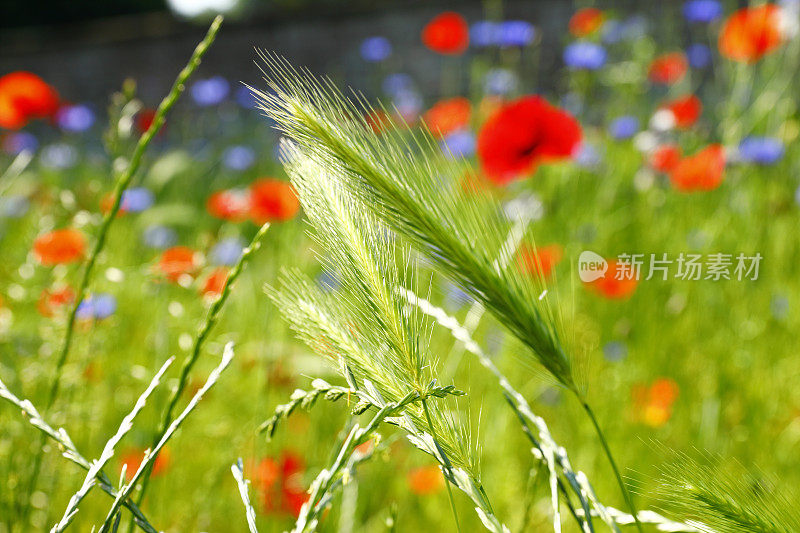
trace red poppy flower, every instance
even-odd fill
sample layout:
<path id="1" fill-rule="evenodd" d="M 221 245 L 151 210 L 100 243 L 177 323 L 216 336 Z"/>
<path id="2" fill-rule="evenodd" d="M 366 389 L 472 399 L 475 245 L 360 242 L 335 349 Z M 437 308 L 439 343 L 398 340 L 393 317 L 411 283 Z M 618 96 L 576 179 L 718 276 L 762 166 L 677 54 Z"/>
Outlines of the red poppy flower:
<path id="1" fill-rule="evenodd" d="M 72 303 L 75 297 L 74 291 L 68 286 L 55 289 L 43 289 L 37 304 L 37 311 L 44 317 L 53 317 L 56 312 Z"/>
<path id="2" fill-rule="evenodd" d="M 379 134 L 389 129 L 394 125 L 394 121 L 392 117 L 381 109 L 375 109 L 364 115 L 364 120 L 373 133 Z"/>
<path id="3" fill-rule="evenodd" d="M 220 294 L 224 288 L 228 278 L 228 268 L 221 267 L 214 270 L 205 281 L 201 293 L 205 296 L 216 296 Z"/>
<path id="4" fill-rule="evenodd" d="M 253 183 L 250 188 L 250 215 L 253 221 L 260 224 L 270 221 L 286 221 L 294 218 L 299 210 L 300 205 L 295 191 L 290 183 L 274 179 L 262 179 Z"/>
<path id="5" fill-rule="evenodd" d="M 533 276 L 540 276 L 545 279 L 550 277 L 553 269 L 561 260 L 563 256 L 563 250 L 561 246 L 557 244 L 552 244 L 537 248 L 529 245 L 524 245 L 519 249 L 517 261 L 520 268 L 525 272 Z"/>
<path id="6" fill-rule="evenodd" d="M 438 138 L 444 137 L 456 130 L 463 128 L 468 124 L 471 114 L 471 103 L 467 98 L 461 97 L 456 97 L 450 99 L 439 101 L 424 114 L 423 119 L 433 135 Z"/>
<path id="7" fill-rule="evenodd" d="M 725 163 L 725 157 L 723 147 L 717 144 L 708 146 L 694 155 L 681 159 L 670 173 L 670 181 L 676 189 L 683 192 L 704 191 L 712 190 L 719 186 L 723 179 Z"/>
<path id="8" fill-rule="evenodd" d="M 143 109 L 136 114 L 135 120 L 135 124 L 138 131 L 143 134 L 149 129 L 155 118 L 156 110 L 147 108 L 149 109 Z"/>
<path id="9" fill-rule="evenodd" d="M 206 206 L 209 213 L 213 216 L 220 219 L 229 221 L 238 222 L 245 220 L 248 216 L 250 212 L 250 192 L 243 189 L 229 189 L 215 192 L 208 198 Z"/>
<path id="10" fill-rule="evenodd" d="M 667 102 L 663 107 L 672 112 L 675 118 L 675 124 L 678 129 L 687 129 L 693 125 L 699 117 L 702 111 L 702 103 L 698 97 L 694 95 L 689 95 Z"/>
<path id="11" fill-rule="evenodd" d="M 596 8 L 586 8 L 580 9 L 574 13 L 569 22 L 569 30 L 571 34 L 577 37 L 583 37 L 594 33 L 602 24 L 604 20 L 604 15 L 602 11 Z"/>
<path id="12" fill-rule="evenodd" d="M 86 240 L 82 233 L 74 229 L 68 228 L 65 229 L 55 230 L 40 236 L 34 241 L 33 250 L 35 258 L 44 266 L 51 266 L 59 264 L 65 264 L 79 260 L 83 256 L 86 246 Z"/>
<path id="13" fill-rule="evenodd" d="M 719 36 L 718 43 L 719 51 L 723 56 L 736 61 L 752 63 L 757 61 L 780 46 L 784 40 L 784 35 L 781 28 L 781 9 L 773 4 L 764 4 L 759 6 L 742 8 L 731 15 L 725 22 Z"/>
<path id="14" fill-rule="evenodd" d="M 198 257 L 195 251 L 185 246 L 175 246 L 164 251 L 158 262 L 157 269 L 164 274 L 167 279 L 173 282 L 178 282 L 181 277 L 185 275 L 191 276 L 195 272 L 199 265 Z"/>
<path id="15" fill-rule="evenodd" d="M 591 289 L 598 294 L 608 299 L 625 299 L 632 295 L 638 284 L 638 280 L 630 270 L 630 266 L 618 262 L 614 260 L 609 260 L 607 270 L 604 276 L 585 284 Z"/>
<path id="16" fill-rule="evenodd" d="M 444 482 L 441 470 L 435 465 L 430 465 L 417 468 L 410 471 L 407 477 L 408 484 L 411 491 L 418 495 L 427 495 L 435 493 L 444 488 Z"/>
<path id="17" fill-rule="evenodd" d="M 309 498 L 303 484 L 303 475 L 305 468 L 302 458 L 290 452 L 284 452 L 279 459 L 265 458 L 258 464 L 253 475 L 253 484 L 261 494 L 264 511 L 270 513 L 287 513 L 295 517 L 299 516 L 302 506 Z"/>
<path id="18" fill-rule="evenodd" d="M 144 457 L 144 451 L 140 448 L 130 448 L 121 455 L 122 461 L 120 471 L 123 465 L 126 466 L 126 479 L 130 480 L 138 469 Z M 171 461 L 171 454 L 168 447 L 163 447 L 153 463 L 151 475 L 155 477 L 164 472 L 168 467 Z"/>
<path id="19" fill-rule="evenodd" d="M 433 18 L 424 28 L 421 36 L 423 44 L 430 49 L 441 54 L 456 55 L 463 53 L 466 49 L 469 43 L 469 27 L 464 17 L 457 13 L 453 12 L 445 12 Z"/>
<path id="20" fill-rule="evenodd" d="M 684 54 L 679 52 L 673 52 L 659 56 L 651 63 L 648 73 L 648 77 L 652 83 L 667 85 L 671 85 L 678 82 L 685 76 L 688 69 L 688 62 Z"/>
<path id="21" fill-rule="evenodd" d="M 580 125 L 575 118 L 566 112 L 551 105 L 540 96 L 527 96 L 511 102 L 503 107 L 482 126 L 477 143 L 478 158 L 487 177 L 497 184 L 504 184 L 519 177 L 523 174 L 533 172 L 540 163 L 567 158 L 571 156 L 581 140 L 582 135 Z"/>
<path id="22" fill-rule="evenodd" d="M 650 166 L 657 171 L 667 173 L 674 169 L 680 160 L 681 156 L 681 150 L 677 145 L 671 144 L 666 144 L 660 146 L 654 150 L 650 156 L 649 161 Z"/>
<path id="23" fill-rule="evenodd" d="M 637 418 L 643 423 L 652 427 L 661 427 L 671 418 L 673 405 L 679 395 L 679 388 L 676 382 L 668 378 L 658 378 L 649 388 L 645 385 L 637 385 L 632 390 L 632 396 Z"/>
<path id="24" fill-rule="evenodd" d="M 10 73 L 0 77 L 0 127 L 15 130 L 22 128 L 32 119 L 50 117 L 55 114 L 59 106 L 59 97 L 56 91 L 39 77 L 29 72 L 18 71 Z"/>

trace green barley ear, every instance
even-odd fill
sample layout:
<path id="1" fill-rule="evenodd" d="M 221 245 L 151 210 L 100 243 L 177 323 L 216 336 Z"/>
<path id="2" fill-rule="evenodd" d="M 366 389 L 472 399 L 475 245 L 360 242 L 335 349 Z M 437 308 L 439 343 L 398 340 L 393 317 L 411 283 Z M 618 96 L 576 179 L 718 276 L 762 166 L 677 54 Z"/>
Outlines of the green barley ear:
<path id="1" fill-rule="evenodd" d="M 661 492 L 668 510 L 673 510 L 690 523 L 699 531 L 710 533 L 792 533 L 800 531 L 800 518 L 795 499 L 787 494 L 785 488 L 778 489 L 762 475 L 748 471 L 739 464 L 723 469 L 718 459 L 710 463 L 708 456 L 701 461 L 681 453 L 678 460 L 662 468 Z"/>
<path id="2" fill-rule="evenodd" d="M 254 91 L 260 101 L 260 109 L 276 122 L 278 129 L 295 142 L 306 158 L 325 171 L 338 186 L 348 191 L 377 217 L 427 255 L 448 275 L 493 313 L 517 337 L 530 348 L 538 361 L 559 383 L 578 393 L 571 362 L 563 347 L 550 308 L 540 298 L 542 288 L 514 268 L 505 268 L 496 258 L 508 254 L 506 240 L 511 223 L 496 200 L 462 185 L 457 179 L 465 174 L 464 162 L 443 157 L 431 133 L 397 126 L 377 135 L 363 117 L 370 107 L 361 97 L 346 98 L 328 81 L 321 81 L 306 72 L 298 72 L 282 58 L 262 53 L 269 92 Z"/>

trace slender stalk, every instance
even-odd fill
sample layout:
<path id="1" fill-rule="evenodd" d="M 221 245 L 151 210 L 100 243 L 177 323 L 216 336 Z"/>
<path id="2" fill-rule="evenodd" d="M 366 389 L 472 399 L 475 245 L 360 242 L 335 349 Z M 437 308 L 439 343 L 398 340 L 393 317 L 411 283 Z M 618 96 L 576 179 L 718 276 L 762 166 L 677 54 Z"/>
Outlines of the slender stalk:
<path id="1" fill-rule="evenodd" d="M 617 466 L 603 432 L 591 408 L 586 400 L 581 398 L 580 402 L 592 423 L 594 427 L 606 456 L 611 466 L 625 501 L 631 513 L 638 531 L 641 533 L 643 532 L 642 525 L 639 519 L 637 510 L 633 502 L 631 495 L 623 481 Z"/>
<path id="2" fill-rule="evenodd" d="M 461 531 L 459 520 L 450 484 L 448 477 L 443 474 L 445 483 L 447 490 L 452 512 L 455 520 L 457 531 Z M 427 404 L 424 397 L 421 402 L 425 416 L 429 426 L 434 443 L 438 443 L 434 428 Z M 438 445 L 437 446 L 442 457 L 444 465 L 448 470 L 451 470 L 449 461 L 444 453 Z M 452 472 L 450 471 L 448 475 L 452 478 Z"/>
<path id="3" fill-rule="evenodd" d="M 112 196 L 112 206 L 103 219 L 97 238 L 88 259 L 81 278 L 74 303 L 70 311 L 64 336 L 56 363 L 55 373 L 45 405 L 45 412 L 49 412 L 57 399 L 63 367 L 66 363 L 72 343 L 78 308 L 84 299 L 96 261 L 105 244 L 108 232 L 121 207 L 123 194 L 141 165 L 143 156 L 152 140 L 164 124 L 166 116 L 172 108 L 185 88 L 185 83 L 198 67 L 202 58 L 213 42 L 223 19 L 222 16 L 217 16 L 212 23 L 205 37 L 197 46 L 187 64 L 179 74 L 166 98 L 160 103 L 150 126 L 137 143 L 130 161 L 118 178 Z M 40 446 L 34 462 L 33 470 L 26 495 L 30 495 L 35 489 L 41 469 L 43 457 L 43 446 Z M 29 498 L 24 507 L 21 520 L 26 521 L 30 508 Z M 43 435 L 42 444 L 47 439 Z"/>
<path id="4" fill-rule="evenodd" d="M 190 372 L 197 361 L 205 341 L 213 327 L 217 322 L 220 313 L 231 292 L 234 283 L 241 273 L 249 259 L 260 246 L 261 239 L 269 228 L 271 224 L 265 223 L 258 231 L 247 248 L 243 250 L 242 254 L 230 273 L 223 290 L 211 306 L 205 321 L 201 327 L 195 340 L 192 351 L 183 364 L 177 385 L 173 390 L 164 413 L 158 430 L 154 438 L 153 447 L 157 445 L 168 429 L 172 420 L 173 413 L 188 382 Z M 152 461 L 142 476 L 142 486 L 137 498 L 137 505 L 141 505 L 147 489 L 153 463 Z"/>

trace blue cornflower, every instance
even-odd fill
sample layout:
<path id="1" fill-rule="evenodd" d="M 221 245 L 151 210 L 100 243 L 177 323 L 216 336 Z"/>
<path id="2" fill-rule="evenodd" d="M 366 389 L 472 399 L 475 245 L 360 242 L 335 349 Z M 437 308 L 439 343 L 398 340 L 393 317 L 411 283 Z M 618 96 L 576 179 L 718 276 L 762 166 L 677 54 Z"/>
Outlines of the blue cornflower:
<path id="1" fill-rule="evenodd" d="M 374 36 L 363 40 L 360 47 L 360 54 L 365 61 L 372 62 L 380 62 L 386 60 L 392 53 L 392 46 L 390 42 L 387 38 L 380 36 Z"/>
<path id="2" fill-rule="evenodd" d="M 400 93 L 413 90 L 414 84 L 412 77 L 405 73 L 394 73 L 386 76 L 381 84 L 384 92 L 389 95 L 396 95 Z"/>
<path id="3" fill-rule="evenodd" d="M 248 169 L 255 163 L 255 153 L 251 148 L 241 145 L 236 145 L 228 148 L 223 152 L 222 159 L 224 165 L 228 168 L 241 171 Z"/>
<path id="4" fill-rule="evenodd" d="M 228 81 L 224 78 L 220 76 L 215 76 L 210 78 L 196 81 L 191 88 L 191 95 L 196 104 L 202 107 L 216 105 L 223 101 L 228 95 L 230 88 Z"/>
<path id="5" fill-rule="evenodd" d="M 239 238 L 234 237 L 232 238 L 227 238 L 219 242 L 211 249 L 210 256 L 213 263 L 219 265 L 232 266 L 239 260 L 246 244 Z"/>
<path id="6" fill-rule="evenodd" d="M 613 138 L 619 140 L 631 138 L 639 131 L 639 121 L 635 116 L 625 116 L 619 117 L 613 120 L 609 126 L 609 132 Z"/>
<path id="7" fill-rule="evenodd" d="M 600 45 L 590 42 L 579 41 L 570 44 L 564 49 L 563 56 L 563 60 L 568 67 L 575 70 L 596 70 L 600 68 L 605 64 L 607 57 L 606 50 Z"/>
<path id="8" fill-rule="evenodd" d="M 701 23 L 709 23 L 721 17 L 723 13 L 723 8 L 720 2 L 716 0 L 689 0 L 683 4 L 682 12 L 685 19 L 690 22 Z"/>
<path id="9" fill-rule="evenodd" d="M 45 166 L 54 169 L 65 169 L 73 167 L 78 162 L 78 156 L 76 148 L 66 143 L 55 143 L 43 147 L 40 153 L 41 162 Z"/>
<path id="10" fill-rule="evenodd" d="M 12 155 L 16 155 L 25 150 L 30 151 L 35 151 L 39 143 L 36 137 L 32 133 L 22 131 L 18 132 L 10 133 L 2 137 L 2 149 L 6 152 Z"/>
<path id="11" fill-rule="evenodd" d="M 499 44 L 501 29 L 498 23 L 490 21 L 480 21 L 473 24 L 470 29 L 470 42 L 477 47 L 484 47 L 493 46 Z"/>
<path id="12" fill-rule="evenodd" d="M 626 357 L 628 351 L 626 345 L 619 341 L 610 341 L 603 346 L 603 352 L 604 356 L 608 361 L 613 362 L 620 361 Z"/>
<path id="13" fill-rule="evenodd" d="M 592 144 L 582 143 L 575 155 L 574 160 L 577 165 L 584 168 L 593 168 L 599 165 L 602 159 L 597 149 Z"/>
<path id="14" fill-rule="evenodd" d="M 739 156 L 744 161 L 764 165 L 770 165 L 775 163 L 783 157 L 784 153 L 784 145 L 779 139 L 768 137 L 754 137 L 746 137 L 739 145 Z"/>
<path id="15" fill-rule="evenodd" d="M 340 287 L 341 283 L 336 273 L 329 270 L 323 270 L 316 276 L 316 281 L 319 287 L 323 290 L 327 292 L 331 292 L 336 290 Z"/>
<path id="16" fill-rule="evenodd" d="M 88 130 L 95 123 L 95 114 L 87 105 L 71 105 L 60 109 L 56 116 L 56 121 L 59 127 L 64 130 L 70 132 L 82 132 Z"/>
<path id="17" fill-rule="evenodd" d="M 171 228 L 158 225 L 154 225 L 146 228 L 143 234 L 143 242 L 149 247 L 157 249 L 166 249 L 173 245 L 177 242 L 177 233 Z"/>
<path id="18" fill-rule="evenodd" d="M 24 195 L 10 195 L 6 196 L 0 196 L 0 218 L 20 218 L 26 214 L 30 206 L 29 200 Z"/>
<path id="19" fill-rule="evenodd" d="M 702 69 L 706 67 L 712 62 L 712 53 L 709 47 L 703 44 L 697 43 L 687 46 L 686 55 L 689 63 L 692 68 Z"/>
<path id="20" fill-rule="evenodd" d="M 536 32 L 534 26 L 528 22 L 519 20 L 509 20 L 501 23 L 499 27 L 498 42 L 499 46 L 510 47 L 515 46 L 520 47 L 532 44 L 536 37 Z"/>
<path id="21" fill-rule="evenodd" d="M 90 319 L 99 320 L 107 318 L 114 314 L 117 308 L 117 302 L 114 296 L 104 293 L 91 295 L 82 301 L 79 305 L 77 311 L 77 317 L 81 319 Z"/>
<path id="22" fill-rule="evenodd" d="M 476 141 L 474 136 L 469 130 L 458 130 L 449 134 L 440 141 L 440 146 L 444 154 L 448 157 L 456 158 L 459 157 L 468 157 L 474 154 Z"/>
<path id="23" fill-rule="evenodd" d="M 257 99 L 253 93 L 251 89 L 245 86 L 239 86 L 236 90 L 234 96 L 235 99 L 240 106 L 246 109 L 251 109 L 255 107 L 258 103 Z"/>
<path id="24" fill-rule="evenodd" d="M 154 202 L 154 198 L 151 191 L 143 187 L 126 189 L 122 194 L 122 201 L 121 206 L 124 211 L 131 212 L 140 212 L 145 210 L 152 206 Z"/>
<path id="25" fill-rule="evenodd" d="M 511 70 L 499 68 L 488 70 L 484 78 L 484 90 L 487 94 L 494 95 L 506 95 L 516 90 L 519 83 L 519 79 L 515 72 Z"/>

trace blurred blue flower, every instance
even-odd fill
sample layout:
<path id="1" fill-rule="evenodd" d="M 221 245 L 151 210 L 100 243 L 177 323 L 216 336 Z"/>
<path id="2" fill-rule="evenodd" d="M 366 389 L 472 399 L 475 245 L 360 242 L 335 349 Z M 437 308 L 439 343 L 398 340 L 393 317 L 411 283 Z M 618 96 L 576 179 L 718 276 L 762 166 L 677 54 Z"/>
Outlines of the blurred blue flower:
<path id="1" fill-rule="evenodd" d="M 386 76 L 381 84 L 384 92 L 389 95 L 396 95 L 403 92 L 412 90 L 414 86 L 414 82 L 410 75 L 403 73 L 394 73 Z"/>
<path id="2" fill-rule="evenodd" d="M 603 354 L 606 359 L 611 362 L 617 362 L 623 360 L 627 355 L 628 350 L 625 344 L 619 341 L 610 341 L 603 346 Z"/>
<path id="3" fill-rule="evenodd" d="M 79 305 L 77 311 L 77 317 L 81 319 L 92 319 L 99 320 L 107 318 L 114 314 L 117 308 L 117 302 L 113 295 L 103 293 L 91 295 L 83 300 Z"/>
<path id="4" fill-rule="evenodd" d="M 626 19 L 623 23 L 622 33 L 625 40 L 635 40 L 647 35 L 649 28 L 649 24 L 647 19 L 644 15 L 638 14 Z"/>
<path id="5" fill-rule="evenodd" d="M 248 87 L 244 86 L 240 86 L 236 89 L 234 97 L 238 104 L 242 107 L 246 109 L 253 109 L 256 105 L 258 101 L 256 97 Z"/>
<path id="6" fill-rule="evenodd" d="M 624 27 L 623 23 L 615 19 L 609 19 L 604 22 L 601 28 L 601 37 L 603 42 L 607 44 L 615 44 L 623 40 L 625 36 L 624 33 Z"/>
<path id="7" fill-rule="evenodd" d="M 26 214 L 30 206 L 29 201 L 24 195 L 9 195 L 7 196 L 0 196 L 0 218 L 20 218 Z"/>
<path id="8" fill-rule="evenodd" d="M 458 130 L 449 134 L 440 141 L 440 147 L 445 156 L 449 158 L 468 157 L 474 154 L 476 141 L 474 136 L 469 130 Z"/>
<path id="9" fill-rule="evenodd" d="M 372 62 L 380 62 L 386 60 L 392 53 L 392 46 L 390 42 L 387 38 L 380 36 L 374 36 L 363 40 L 360 47 L 360 54 L 365 61 Z"/>
<path id="10" fill-rule="evenodd" d="M 500 68 L 495 68 L 488 71 L 484 78 L 484 90 L 487 94 L 494 95 L 506 95 L 516 90 L 519 83 L 519 79 L 516 73 L 512 70 Z"/>
<path id="11" fill-rule="evenodd" d="M 712 62 L 712 53 L 709 47 L 703 44 L 697 43 L 687 46 L 686 53 L 688 61 L 691 67 L 699 69 L 707 67 Z"/>
<path id="12" fill-rule="evenodd" d="M 534 26 L 528 22 L 519 20 L 509 20 L 501 23 L 499 28 L 498 43 L 501 46 L 510 47 L 514 46 L 519 47 L 526 46 L 532 44 L 536 36 L 536 32 Z"/>
<path id="13" fill-rule="evenodd" d="M 768 137 L 753 137 L 746 137 L 739 145 L 739 156 L 744 161 L 764 165 L 774 164 L 782 158 L 784 154 L 784 145 L 779 139 Z"/>
<path id="14" fill-rule="evenodd" d="M 220 103 L 228 96 L 230 89 L 228 81 L 224 78 L 220 76 L 215 76 L 210 78 L 196 81 L 191 88 L 191 95 L 196 104 L 203 107 L 215 105 Z"/>
<path id="15" fill-rule="evenodd" d="M 490 21 L 480 21 L 473 24 L 470 29 L 470 43 L 477 47 L 486 47 L 496 45 L 499 43 L 500 35 L 501 31 L 500 24 Z"/>
<path id="16" fill-rule="evenodd" d="M 570 44 L 564 49 L 563 56 L 564 63 L 571 69 L 576 70 L 596 70 L 600 68 L 605 64 L 607 56 L 606 50 L 602 46 L 591 42 L 579 41 Z"/>
<path id="17" fill-rule="evenodd" d="M 423 103 L 421 96 L 416 91 L 404 91 L 395 95 L 392 100 L 392 104 L 397 110 L 400 116 L 409 121 L 413 121 L 421 111 Z"/>
<path id="18" fill-rule="evenodd" d="M 59 127 L 64 130 L 70 132 L 82 132 L 88 130 L 95 123 L 95 114 L 88 106 L 79 104 L 63 107 L 59 110 L 56 116 L 56 121 Z"/>
<path id="19" fill-rule="evenodd" d="M 609 126 L 609 134 L 615 139 L 619 140 L 631 138 L 639 131 L 639 120 L 633 116 L 622 116 L 613 120 Z"/>
<path id="20" fill-rule="evenodd" d="M 327 270 L 323 270 L 316 276 L 316 281 L 319 287 L 323 290 L 327 292 L 331 292 L 337 290 L 340 286 L 340 281 L 338 277 L 334 272 Z"/>
<path id="21" fill-rule="evenodd" d="M 255 153 L 251 148 L 241 145 L 236 145 L 230 147 L 225 150 L 222 156 L 223 164 L 228 168 L 241 171 L 248 169 L 255 163 Z"/>
<path id="22" fill-rule="evenodd" d="M 578 166 L 585 168 L 594 168 L 598 166 L 602 159 L 597 149 L 593 145 L 586 143 L 582 143 L 574 157 L 574 160 Z"/>
<path id="23" fill-rule="evenodd" d="M 210 250 L 210 256 L 213 263 L 219 265 L 232 266 L 239 260 L 246 244 L 240 239 L 236 237 L 232 237 L 220 241 Z"/>
<path id="24" fill-rule="evenodd" d="M 684 17 L 688 22 L 705 23 L 709 23 L 721 17 L 723 13 L 723 8 L 720 2 L 716 0 L 689 0 L 684 3 L 682 11 Z"/>
<path id="25" fill-rule="evenodd" d="M 7 134 L 2 137 L 2 150 L 12 155 L 16 155 L 25 150 L 30 151 L 35 151 L 38 146 L 38 141 L 34 135 L 28 132 L 21 131 Z"/>
<path id="26" fill-rule="evenodd" d="M 66 143 L 55 143 L 43 147 L 40 153 L 41 163 L 47 167 L 54 169 L 65 169 L 73 167 L 78 162 L 78 156 L 76 148 Z"/>
<path id="27" fill-rule="evenodd" d="M 143 187 L 137 187 L 125 190 L 122 195 L 122 201 L 121 205 L 123 210 L 125 211 L 134 213 L 144 211 L 153 205 L 154 201 L 154 197 L 151 191 Z"/>
<path id="28" fill-rule="evenodd" d="M 568 92 L 561 97 L 561 105 L 566 111 L 575 116 L 580 115 L 584 107 L 584 103 L 581 95 L 575 92 Z"/>
<path id="29" fill-rule="evenodd" d="M 772 314 L 775 319 L 782 320 L 788 317 L 789 313 L 790 304 L 788 298 L 783 295 L 774 295 L 771 300 L 770 307 Z"/>
<path id="30" fill-rule="evenodd" d="M 173 245 L 177 242 L 177 233 L 172 229 L 168 227 L 157 225 L 153 225 L 145 228 L 143 235 L 143 242 L 149 247 L 157 249 L 166 249 Z"/>
<path id="31" fill-rule="evenodd" d="M 452 312 L 460 309 L 464 306 L 473 302 L 471 296 L 461 289 L 457 284 L 447 281 L 446 280 L 444 287 L 444 303 L 448 310 Z"/>

